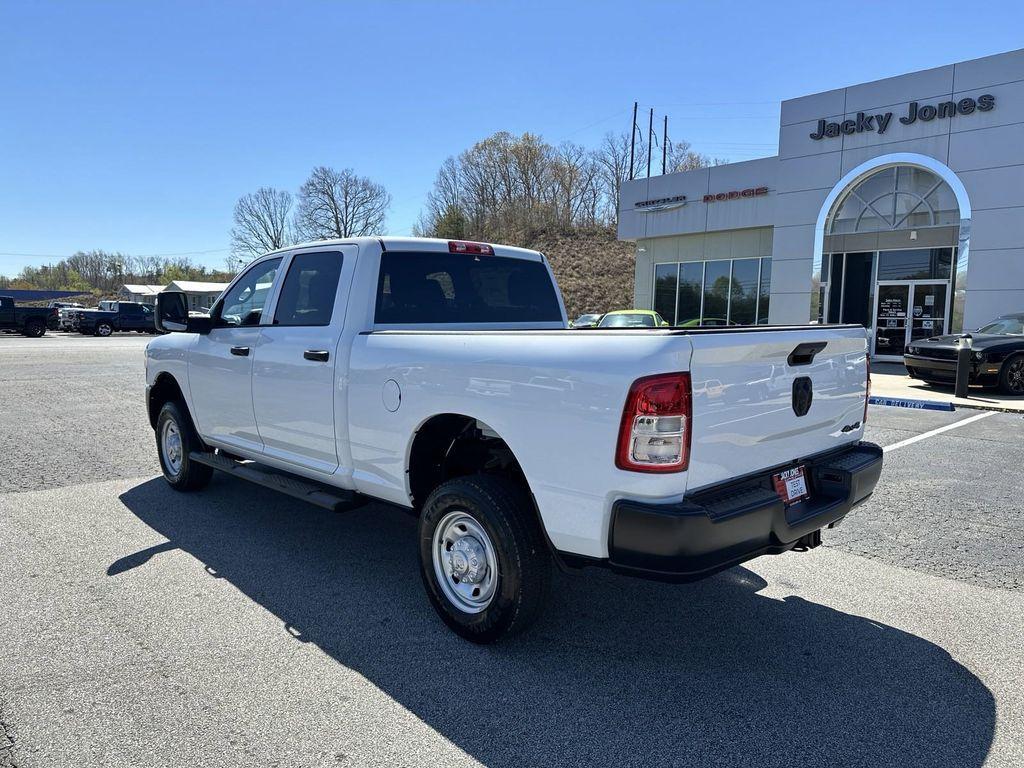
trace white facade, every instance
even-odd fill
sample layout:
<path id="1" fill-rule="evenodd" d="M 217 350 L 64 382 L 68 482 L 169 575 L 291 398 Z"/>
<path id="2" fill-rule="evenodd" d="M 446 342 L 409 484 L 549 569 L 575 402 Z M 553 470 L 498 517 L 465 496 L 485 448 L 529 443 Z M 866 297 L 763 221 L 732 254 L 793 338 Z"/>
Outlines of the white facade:
<path id="1" fill-rule="evenodd" d="M 122 300 L 150 305 L 155 305 L 156 295 L 162 291 L 165 286 L 159 285 L 135 284 L 125 284 L 118 292 L 118 298 Z"/>
<path id="2" fill-rule="evenodd" d="M 152 306 L 156 304 L 156 295 L 165 290 L 179 291 L 186 294 L 189 309 L 195 311 L 209 309 L 223 290 L 227 287 L 228 283 L 178 280 L 165 285 L 126 284 L 118 291 L 118 297 L 122 300 L 146 304 Z"/>
<path id="3" fill-rule="evenodd" d="M 188 309 L 194 311 L 209 310 L 214 302 L 228 285 L 228 283 L 178 280 L 172 282 L 166 286 L 166 290 L 179 291 L 186 294 L 188 303 Z"/>
<path id="4" fill-rule="evenodd" d="M 625 182 L 619 203 L 619 238 L 637 241 L 635 305 L 641 309 L 670 303 L 671 264 L 705 263 L 677 269 L 676 322 L 694 321 L 698 298 L 678 278 L 702 270 L 729 277 L 721 285 L 730 322 L 750 322 L 752 301 L 758 322 L 858 321 L 876 330 L 876 355 L 899 355 L 905 339 L 976 327 L 999 314 L 1024 310 L 1024 49 L 790 100 L 782 103 L 778 156 Z M 723 298 L 703 283 L 702 308 L 721 309 Z M 662 291 L 655 296 L 656 270 Z M 760 282 L 754 286 L 755 259 Z"/>

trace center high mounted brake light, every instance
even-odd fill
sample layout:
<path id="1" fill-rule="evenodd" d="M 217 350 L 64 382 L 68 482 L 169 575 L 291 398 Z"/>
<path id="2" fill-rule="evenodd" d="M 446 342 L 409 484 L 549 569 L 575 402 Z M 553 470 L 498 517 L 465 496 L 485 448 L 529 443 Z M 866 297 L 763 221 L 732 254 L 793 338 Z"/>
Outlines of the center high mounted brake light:
<path id="1" fill-rule="evenodd" d="M 688 466 L 692 428 L 692 389 L 690 373 L 675 373 L 644 377 L 634 382 L 628 394 L 621 422 L 616 457 L 616 466 L 625 470 L 660 473 L 684 471 Z"/>
<path id="2" fill-rule="evenodd" d="M 450 253 L 460 253 L 482 255 L 494 255 L 494 251 L 491 245 L 483 243 L 464 241 L 449 241 L 448 245 Z"/>

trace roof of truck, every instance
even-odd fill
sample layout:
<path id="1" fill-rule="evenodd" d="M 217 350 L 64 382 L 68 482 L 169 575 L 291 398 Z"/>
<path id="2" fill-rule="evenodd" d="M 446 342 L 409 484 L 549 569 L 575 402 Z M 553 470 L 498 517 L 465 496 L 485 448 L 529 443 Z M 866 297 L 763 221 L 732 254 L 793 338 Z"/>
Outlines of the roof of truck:
<path id="1" fill-rule="evenodd" d="M 273 252 L 275 253 L 317 247 L 335 245 L 354 244 L 362 246 L 366 245 L 381 244 L 387 251 L 412 251 L 445 252 L 449 251 L 449 240 L 436 238 L 396 237 L 368 237 L 340 238 L 306 242 L 288 246 Z M 495 255 L 538 261 L 543 260 L 543 255 L 539 251 L 514 246 L 492 243 L 485 243 L 492 247 Z M 457 241 L 461 242 L 482 242 L 480 241 Z"/>

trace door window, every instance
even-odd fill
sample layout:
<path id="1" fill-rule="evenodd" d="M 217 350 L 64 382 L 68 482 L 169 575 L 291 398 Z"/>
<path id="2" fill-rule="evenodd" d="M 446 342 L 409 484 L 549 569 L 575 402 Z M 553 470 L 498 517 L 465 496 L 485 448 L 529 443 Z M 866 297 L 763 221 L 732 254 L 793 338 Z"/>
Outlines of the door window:
<path id="1" fill-rule="evenodd" d="M 333 252 L 300 253 L 294 256 L 283 283 L 275 314 L 274 324 L 286 326 L 327 326 L 331 321 L 343 260 L 343 253 Z"/>
<path id="2" fill-rule="evenodd" d="M 910 341 L 914 341 L 944 334 L 947 284 L 914 284 L 913 291 Z"/>
<path id="3" fill-rule="evenodd" d="M 875 355 L 903 356 L 906 340 L 906 330 L 910 293 L 910 285 L 884 285 L 878 287 L 875 341 Z"/>
<path id="4" fill-rule="evenodd" d="M 254 326 L 259 325 L 264 307 L 273 285 L 277 270 L 281 262 L 281 257 L 256 264 L 228 291 L 222 303 L 216 322 L 217 327 Z"/>

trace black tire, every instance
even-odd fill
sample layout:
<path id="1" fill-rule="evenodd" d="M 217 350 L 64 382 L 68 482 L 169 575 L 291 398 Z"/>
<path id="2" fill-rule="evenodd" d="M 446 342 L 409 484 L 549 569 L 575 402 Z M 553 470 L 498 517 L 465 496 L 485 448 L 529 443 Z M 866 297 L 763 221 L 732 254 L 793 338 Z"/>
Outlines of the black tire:
<path id="1" fill-rule="evenodd" d="M 94 331 L 94 335 L 102 337 L 108 337 L 113 334 L 114 329 L 112 325 L 108 322 L 103 321 L 96 324 Z"/>
<path id="2" fill-rule="evenodd" d="M 424 505 L 419 522 L 421 573 L 426 591 L 431 603 L 445 624 L 460 636 L 475 643 L 487 644 L 522 631 L 532 624 L 542 609 L 550 583 L 552 559 L 529 498 L 523 490 L 505 478 L 486 475 L 475 475 L 448 480 L 433 491 Z M 493 547 L 497 565 L 496 584 L 490 602 L 477 612 L 464 610 L 445 594 L 434 560 L 434 537 L 439 525 L 455 511 L 467 514 L 483 528 Z"/>
<path id="3" fill-rule="evenodd" d="M 1024 395 L 1024 354 L 1018 353 L 1008 358 L 1003 364 L 1000 370 L 999 379 L 999 388 L 1004 394 L 1017 396 Z"/>
<path id="4" fill-rule="evenodd" d="M 46 324 L 38 320 L 32 319 L 27 321 L 23 333 L 26 336 L 30 338 L 40 338 L 46 333 Z"/>
<path id="5" fill-rule="evenodd" d="M 176 490 L 184 492 L 199 490 L 206 486 L 211 480 L 213 471 L 211 467 L 193 462 L 188 455 L 192 452 L 203 449 L 185 408 L 180 402 L 172 401 L 164 404 L 158 416 L 155 433 L 158 456 L 164 477 L 170 486 Z M 180 439 L 180 456 L 177 462 L 165 454 L 163 435 L 169 424 L 173 425 Z"/>

